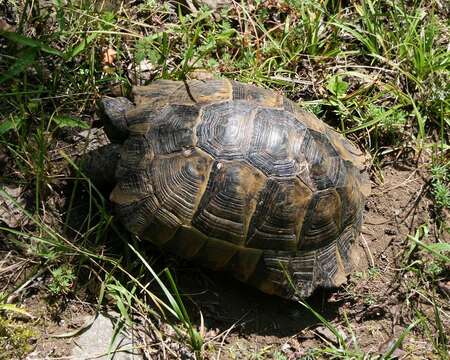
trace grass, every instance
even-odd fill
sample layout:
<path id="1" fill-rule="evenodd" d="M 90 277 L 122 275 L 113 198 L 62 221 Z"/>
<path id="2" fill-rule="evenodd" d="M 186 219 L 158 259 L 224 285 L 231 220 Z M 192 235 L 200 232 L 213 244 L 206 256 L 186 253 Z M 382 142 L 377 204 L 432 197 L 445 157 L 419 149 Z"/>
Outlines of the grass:
<path id="1" fill-rule="evenodd" d="M 118 309 L 125 324 L 132 324 L 144 317 L 145 326 L 163 340 L 165 335 L 158 327 L 161 322 L 168 323 L 175 330 L 175 337 L 199 358 L 207 352 L 204 326 L 197 326 L 186 307 L 184 298 L 171 272 L 156 266 L 158 262 L 143 256 L 143 250 L 136 239 L 124 238 L 122 232 L 117 230 L 107 202 L 95 186 L 79 172 L 71 158 L 85 151 L 85 145 L 73 146 L 73 135 L 99 125 L 95 115 L 97 100 L 103 95 L 129 94 L 132 85 L 150 82 L 155 79 L 187 79 L 199 68 L 224 77 L 252 83 L 283 92 L 345 134 L 372 156 L 374 178 L 382 178 L 381 165 L 392 158 L 412 157 L 416 161 L 427 153 L 424 171 L 429 180 L 428 194 L 434 201 L 433 209 L 439 224 L 436 237 L 440 239 L 449 229 L 445 219 L 450 207 L 448 145 L 450 122 L 448 31 L 447 15 L 440 2 L 369 0 L 349 4 L 335 0 L 254 2 L 254 6 L 247 6 L 245 2 L 235 2 L 232 9 L 213 12 L 203 7 L 195 15 L 167 3 L 145 1 L 123 7 L 87 1 L 56 1 L 47 6 L 35 1 L 8 1 L 0 7 L 7 21 L 0 24 L 0 167 L 3 155 L 7 159 L 0 173 L 0 185 L 21 186 L 27 197 L 26 207 L 22 211 L 29 224 L 16 230 L 2 225 L 0 239 L 8 250 L 27 255 L 47 278 L 45 292 L 57 299 L 67 299 L 78 292 L 84 277 L 93 286 L 98 310 L 111 303 Z M 426 224 L 409 237 L 403 270 L 414 278 L 406 299 L 414 298 L 416 293 L 432 295 L 433 316 L 421 313 L 412 300 L 410 310 L 416 312 L 398 339 L 420 333 L 431 342 L 436 356 L 446 359 L 448 335 L 442 325 L 443 303 L 436 287 L 447 276 L 448 250 L 442 240 L 431 243 L 425 232 L 432 225 Z M 366 354 L 354 341 L 350 347 L 340 339 L 336 345 L 329 343 L 320 348 L 311 349 L 309 355 L 344 359 L 365 358 Z M 261 351 L 259 358 L 284 357 L 278 348 Z M 335 334 L 335 326 L 316 313 L 319 320 Z M 6 287 L 9 296 L 20 288 L 20 284 Z M 86 216 L 81 219 L 73 219 L 82 210 Z M 385 359 L 393 354 L 388 348 Z M 111 245 L 112 238 L 118 245 Z"/>

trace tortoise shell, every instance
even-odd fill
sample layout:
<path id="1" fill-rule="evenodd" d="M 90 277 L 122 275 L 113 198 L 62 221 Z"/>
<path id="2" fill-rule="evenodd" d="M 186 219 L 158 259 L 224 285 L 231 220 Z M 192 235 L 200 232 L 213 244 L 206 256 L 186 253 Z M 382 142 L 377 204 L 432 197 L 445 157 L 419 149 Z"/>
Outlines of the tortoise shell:
<path id="1" fill-rule="evenodd" d="M 184 82 L 161 80 L 133 89 L 135 105 L 126 107 L 122 112 L 112 111 L 111 100 L 104 103 L 107 116 L 120 118 L 127 133 L 116 172 L 117 183 L 110 197 L 118 217 L 129 231 L 184 258 L 196 260 L 202 265 L 215 270 L 228 270 L 238 279 L 257 287 L 264 292 L 288 298 L 309 296 L 317 286 L 334 287 L 343 283 L 354 259 L 352 248 L 361 226 L 363 206 L 368 189 L 363 163 L 365 158 L 357 148 L 330 127 L 286 98 L 272 91 L 228 80 L 190 81 Z"/>

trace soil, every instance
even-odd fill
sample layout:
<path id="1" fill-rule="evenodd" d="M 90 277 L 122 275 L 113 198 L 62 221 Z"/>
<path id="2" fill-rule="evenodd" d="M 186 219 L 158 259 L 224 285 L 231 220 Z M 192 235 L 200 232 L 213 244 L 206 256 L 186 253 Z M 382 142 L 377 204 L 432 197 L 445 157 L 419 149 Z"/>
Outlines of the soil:
<path id="1" fill-rule="evenodd" d="M 367 200 L 365 219 L 359 243 L 361 260 L 346 285 L 335 291 L 320 290 L 307 300 L 313 308 L 334 324 L 350 344 L 353 334 L 363 352 L 375 354 L 385 352 L 413 320 L 412 302 L 424 313 L 433 313 L 430 299 L 419 299 L 421 294 L 415 294 L 409 283 L 412 279 L 402 268 L 406 250 L 410 248 L 411 242 L 408 238 L 421 224 L 430 223 L 430 237 L 435 234 L 431 200 L 427 199 L 427 182 L 419 167 L 397 166 L 390 164 L 381 170 L 383 181 L 373 181 L 371 197 Z M 265 295 L 234 280 L 226 274 L 212 272 L 185 262 L 178 262 L 174 270 L 177 283 L 199 328 L 201 324 L 198 314 L 202 314 L 204 321 L 207 358 L 235 359 L 248 358 L 273 358 L 273 354 L 277 352 L 289 359 L 295 359 L 307 353 L 310 348 L 323 346 L 324 341 L 334 343 L 336 337 L 306 309 L 301 304 Z M 28 359 L 68 357 L 75 341 L 72 337 L 57 338 L 53 335 L 69 334 L 84 325 L 79 323 L 81 317 L 94 313 L 95 304 L 89 302 L 83 290 L 62 302 L 50 302 L 43 287 L 46 278 L 37 277 L 18 301 L 33 315 L 33 326 L 38 334 L 35 339 L 35 349 Z M 405 358 L 433 358 L 432 345 L 418 332 L 413 332 L 405 339 L 402 349 L 396 352 Z M 21 271 L 34 264 L 23 261 Z M 443 317 L 444 327 L 450 328 L 449 319 Z M 153 358 L 164 358 L 160 353 Z"/>

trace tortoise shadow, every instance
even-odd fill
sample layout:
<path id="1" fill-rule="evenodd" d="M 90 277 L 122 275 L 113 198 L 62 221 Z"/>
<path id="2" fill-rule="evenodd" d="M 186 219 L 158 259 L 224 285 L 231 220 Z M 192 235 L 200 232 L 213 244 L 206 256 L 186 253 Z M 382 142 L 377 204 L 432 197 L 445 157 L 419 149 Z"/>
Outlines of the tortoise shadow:
<path id="1" fill-rule="evenodd" d="M 201 312 L 206 329 L 216 329 L 222 332 L 233 327 L 233 332 L 248 335 L 255 335 L 283 337 L 294 335 L 307 328 L 321 323 L 314 314 L 299 302 L 283 299 L 279 297 L 265 294 L 260 291 L 234 279 L 230 274 L 211 271 L 203 268 L 193 267 L 181 268 L 175 269 L 177 276 L 177 284 L 185 297 L 191 315 L 194 323 L 199 328 L 201 324 L 199 313 Z M 310 297 L 304 300 L 307 304 L 326 319 L 331 320 L 337 317 L 340 303 L 330 300 L 332 293 L 326 290 L 319 289 Z"/>

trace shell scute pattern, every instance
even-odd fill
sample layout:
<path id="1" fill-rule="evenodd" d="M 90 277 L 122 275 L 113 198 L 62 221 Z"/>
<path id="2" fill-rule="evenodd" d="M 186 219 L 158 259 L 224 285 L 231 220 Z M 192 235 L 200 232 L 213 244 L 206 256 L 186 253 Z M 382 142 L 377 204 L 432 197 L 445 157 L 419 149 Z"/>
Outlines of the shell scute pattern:
<path id="1" fill-rule="evenodd" d="M 244 100 L 263 107 L 276 108 L 283 108 L 283 96 L 277 94 L 272 91 L 265 89 L 260 88 L 255 86 L 232 81 L 232 100 Z"/>
<path id="2" fill-rule="evenodd" d="M 297 295 L 308 296 L 318 286 L 332 286 L 340 283 L 352 260 L 351 249 L 360 228 L 364 200 L 360 168 L 361 156 L 353 145 L 313 115 L 301 109 L 289 100 L 269 90 L 226 80 L 181 82 L 161 81 L 134 90 L 136 106 L 125 114 L 131 134 L 125 142 L 117 172 L 118 182 L 111 196 L 120 219 L 131 231 L 183 257 L 196 260 L 207 267 L 231 271 L 235 277 L 251 284 L 266 292 L 290 298 L 294 295 L 285 274 L 299 287 Z"/>
<path id="3" fill-rule="evenodd" d="M 290 177 L 294 176 L 302 171 L 305 166 L 305 162 L 300 158 L 302 154 L 296 150 L 300 148 L 307 130 L 308 129 L 288 114 L 280 110 L 263 108 L 258 110 L 255 116 L 253 132 L 250 147 L 247 158 L 250 163 L 264 172 L 267 176 Z"/>
<path id="4" fill-rule="evenodd" d="M 192 225 L 199 230 L 213 238 L 229 241 L 237 245 L 243 245 L 245 242 L 245 238 L 251 214 L 256 206 L 256 202 L 265 179 L 263 175 L 258 171 L 244 162 L 236 161 L 230 162 L 216 162 L 211 172 L 208 184 L 203 197 L 197 211 L 192 220 Z"/>
<path id="5" fill-rule="evenodd" d="M 182 153 L 175 157 L 166 158 L 162 157 L 156 159 L 151 169 L 154 192 L 161 206 L 172 214 L 178 219 L 179 223 L 189 224 L 202 194 L 204 185 L 209 175 L 212 159 L 195 152 L 186 157 Z"/>
<path id="6" fill-rule="evenodd" d="M 304 154 L 308 168 L 308 172 L 303 175 L 299 175 L 301 179 L 309 184 L 312 182 L 315 189 L 320 190 L 326 189 L 332 187 L 338 186 L 345 176 L 342 159 L 341 159 L 336 151 L 331 145 L 326 137 L 312 129 L 308 129 L 308 134 L 299 153 Z"/>
<path id="7" fill-rule="evenodd" d="M 116 178 L 120 179 L 124 177 L 127 171 L 133 170 L 140 171 L 147 169 L 151 163 L 154 157 L 152 142 L 146 135 L 132 135 L 127 138 L 123 144 L 120 155 L 120 160 L 116 170 Z"/>
<path id="8" fill-rule="evenodd" d="M 312 194 L 311 190 L 295 178 L 279 180 L 269 179 L 266 183 L 261 193 L 260 199 L 250 225 L 247 241 L 247 246 L 255 248 L 290 251 L 296 251 L 298 246 L 299 236 L 299 231 L 302 225 Z"/>
<path id="9" fill-rule="evenodd" d="M 153 122 L 147 132 L 147 136 L 153 140 L 153 146 L 155 154 L 160 155 L 164 155 L 194 147 L 196 143 L 195 135 L 193 129 L 195 125 L 199 120 L 199 108 L 195 106 L 183 105 L 168 105 L 161 110 L 158 116 Z"/>
<path id="10" fill-rule="evenodd" d="M 160 206 L 159 202 L 155 196 L 150 194 L 138 200 L 130 201 L 128 197 L 123 202 L 120 195 L 111 196 L 111 200 L 115 203 L 115 212 L 119 215 L 124 226 L 133 233 L 138 234 L 142 234 L 143 232 L 153 220 L 155 214 Z"/>
<path id="11" fill-rule="evenodd" d="M 145 106 L 149 108 L 158 109 L 169 104 L 201 105 L 211 103 L 229 100 L 232 98 L 232 91 L 230 82 L 226 80 L 214 80 L 208 81 L 192 80 L 187 82 L 167 80 L 158 80 L 147 86 L 134 87 L 133 90 L 134 99 L 137 106 Z"/>
<path id="12" fill-rule="evenodd" d="M 216 158 L 229 160 L 236 159 L 243 159 L 244 155 L 249 145 L 248 136 L 252 129 L 252 113 L 255 109 L 246 102 L 238 101 L 231 101 L 205 106 L 202 110 L 202 121 L 197 128 L 198 146 L 202 149 Z"/>
<path id="13" fill-rule="evenodd" d="M 334 188 L 315 192 L 307 212 L 300 237 L 299 249 L 306 250 L 316 249 L 321 247 L 328 243 L 331 239 L 335 239 L 340 234 L 341 226 L 341 200 L 338 193 Z"/>

